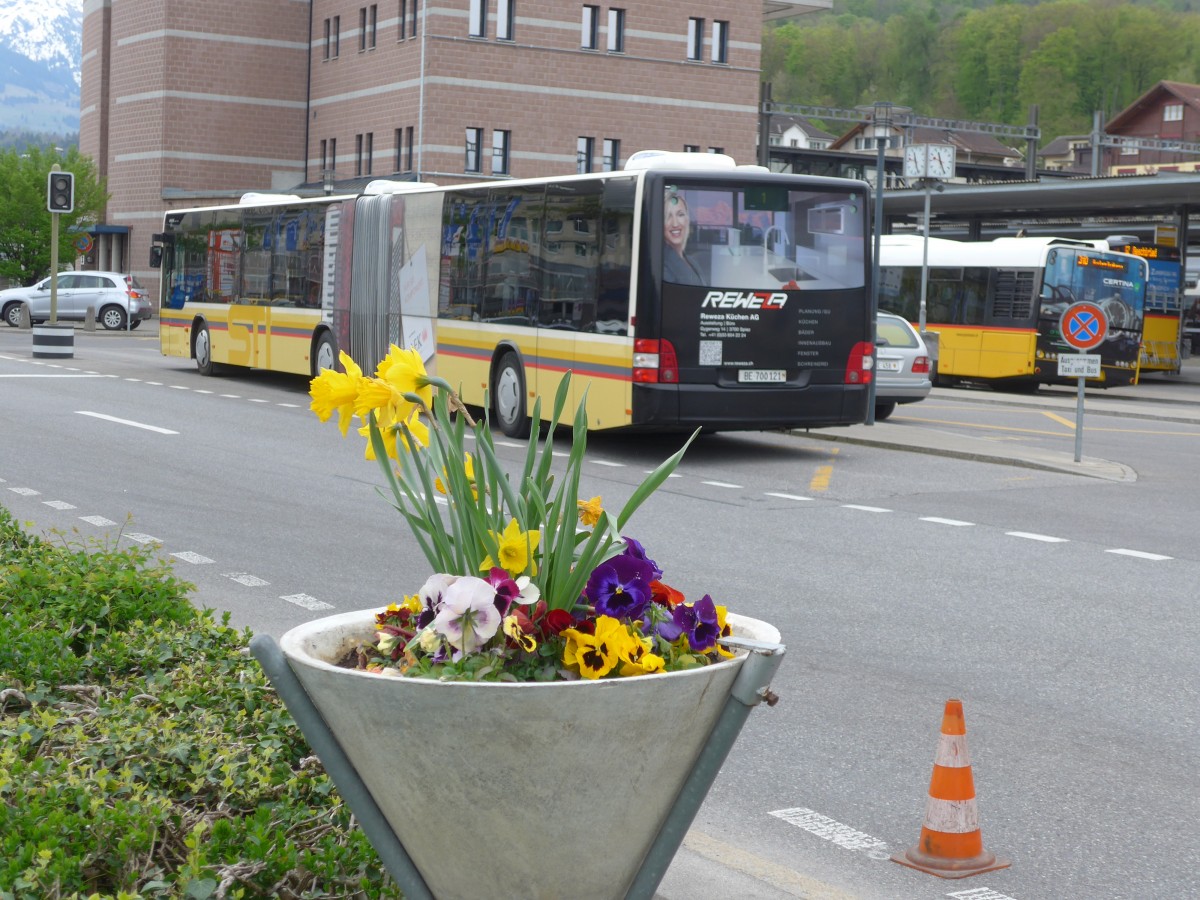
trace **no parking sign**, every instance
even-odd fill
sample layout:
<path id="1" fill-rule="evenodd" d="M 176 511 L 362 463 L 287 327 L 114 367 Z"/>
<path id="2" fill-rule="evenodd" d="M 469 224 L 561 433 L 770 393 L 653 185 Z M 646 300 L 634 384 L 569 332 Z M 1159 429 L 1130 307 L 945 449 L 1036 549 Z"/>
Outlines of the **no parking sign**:
<path id="1" fill-rule="evenodd" d="M 1072 304 L 1063 312 L 1059 324 L 1060 333 L 1064 341 L 1073 348 L 1082 352 L 1095 348 L 1103 342 L 1107 334 L 1108 322 L 1106 314 L 1099 305 L 1084 300 Z"/>

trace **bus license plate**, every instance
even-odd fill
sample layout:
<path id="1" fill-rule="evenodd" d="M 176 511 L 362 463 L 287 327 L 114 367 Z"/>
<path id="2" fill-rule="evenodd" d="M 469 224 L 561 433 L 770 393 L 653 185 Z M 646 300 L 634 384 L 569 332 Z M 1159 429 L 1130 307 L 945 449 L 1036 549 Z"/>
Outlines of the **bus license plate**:
<path id="1" fill-rule="evenodd" d="M 743 369 L 738 371 L 738 381 L 742 383 L 781 383 L 786 381 L 786 370 L 771 370 Z"/>

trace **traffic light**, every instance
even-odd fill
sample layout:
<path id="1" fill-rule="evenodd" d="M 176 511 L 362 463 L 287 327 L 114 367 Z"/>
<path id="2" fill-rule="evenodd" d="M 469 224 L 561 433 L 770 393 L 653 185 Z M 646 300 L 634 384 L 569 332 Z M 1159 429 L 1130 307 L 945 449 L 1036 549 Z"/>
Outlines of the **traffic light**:
<path id="1" fill-rule="evenodd" d="M 63 171 L 48 173 L 47 186 L 47 209 L 53 213 L 69 213 L 74 211 L 74 173 Z"/>

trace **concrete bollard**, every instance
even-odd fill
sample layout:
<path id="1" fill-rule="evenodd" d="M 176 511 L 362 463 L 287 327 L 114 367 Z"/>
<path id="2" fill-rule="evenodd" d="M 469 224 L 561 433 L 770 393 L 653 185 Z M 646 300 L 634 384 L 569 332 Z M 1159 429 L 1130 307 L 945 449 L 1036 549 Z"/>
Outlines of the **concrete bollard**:
<path id="1" fill-rule="evenodd" d="M 87 306 L 85 313 L 85 318 L 84 327 L 85 331 L 92 332 L 96 331 L 96 311 L 94 306 Z"/>
<path id="2" fill-rule="evenodd" d="M 21 306 L 20 319 L 20 329 L 25 330 L 31 329 L 32 323 L 28 303 Z"/>

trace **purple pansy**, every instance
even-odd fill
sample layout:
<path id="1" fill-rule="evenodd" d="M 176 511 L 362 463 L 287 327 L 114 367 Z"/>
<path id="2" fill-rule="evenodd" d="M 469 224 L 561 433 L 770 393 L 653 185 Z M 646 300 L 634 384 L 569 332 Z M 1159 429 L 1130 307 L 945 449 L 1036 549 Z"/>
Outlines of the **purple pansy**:
<path id="1" fill-rule="evenodd" d="M 598 615 L 606 615 L 624 621 L 640 618 L 652 598 L 651 584 L 654 565 L 643 559 L 622 553 L 596 567 L 590 576 L 584 593 Z"/>
<path id="2" fill-rule="evenodd" d="M 671 621 L 660 623 L 657 630 L 661 637 L 669 642 L 673 642 L 686 633 L 691 649 L 696 652 L 707 652 L 714 647 L 720 634 L 720 629 L 714 601 L 707 594 L 693 605 L 678 605 L 673 611 Z"/>
<path id="3" fill-rule="evenodd" d="M 623 554 L 642 561 L 643 561 L 651 567 L 651 573 L 647 580 L 652 581 L 661 579 L 663 572 L 658 566 L 656 562 L 648 558 L 642 544 L 634 538 L 624 536 L 623 539 L 626 545 L 626 549 Z"/>

